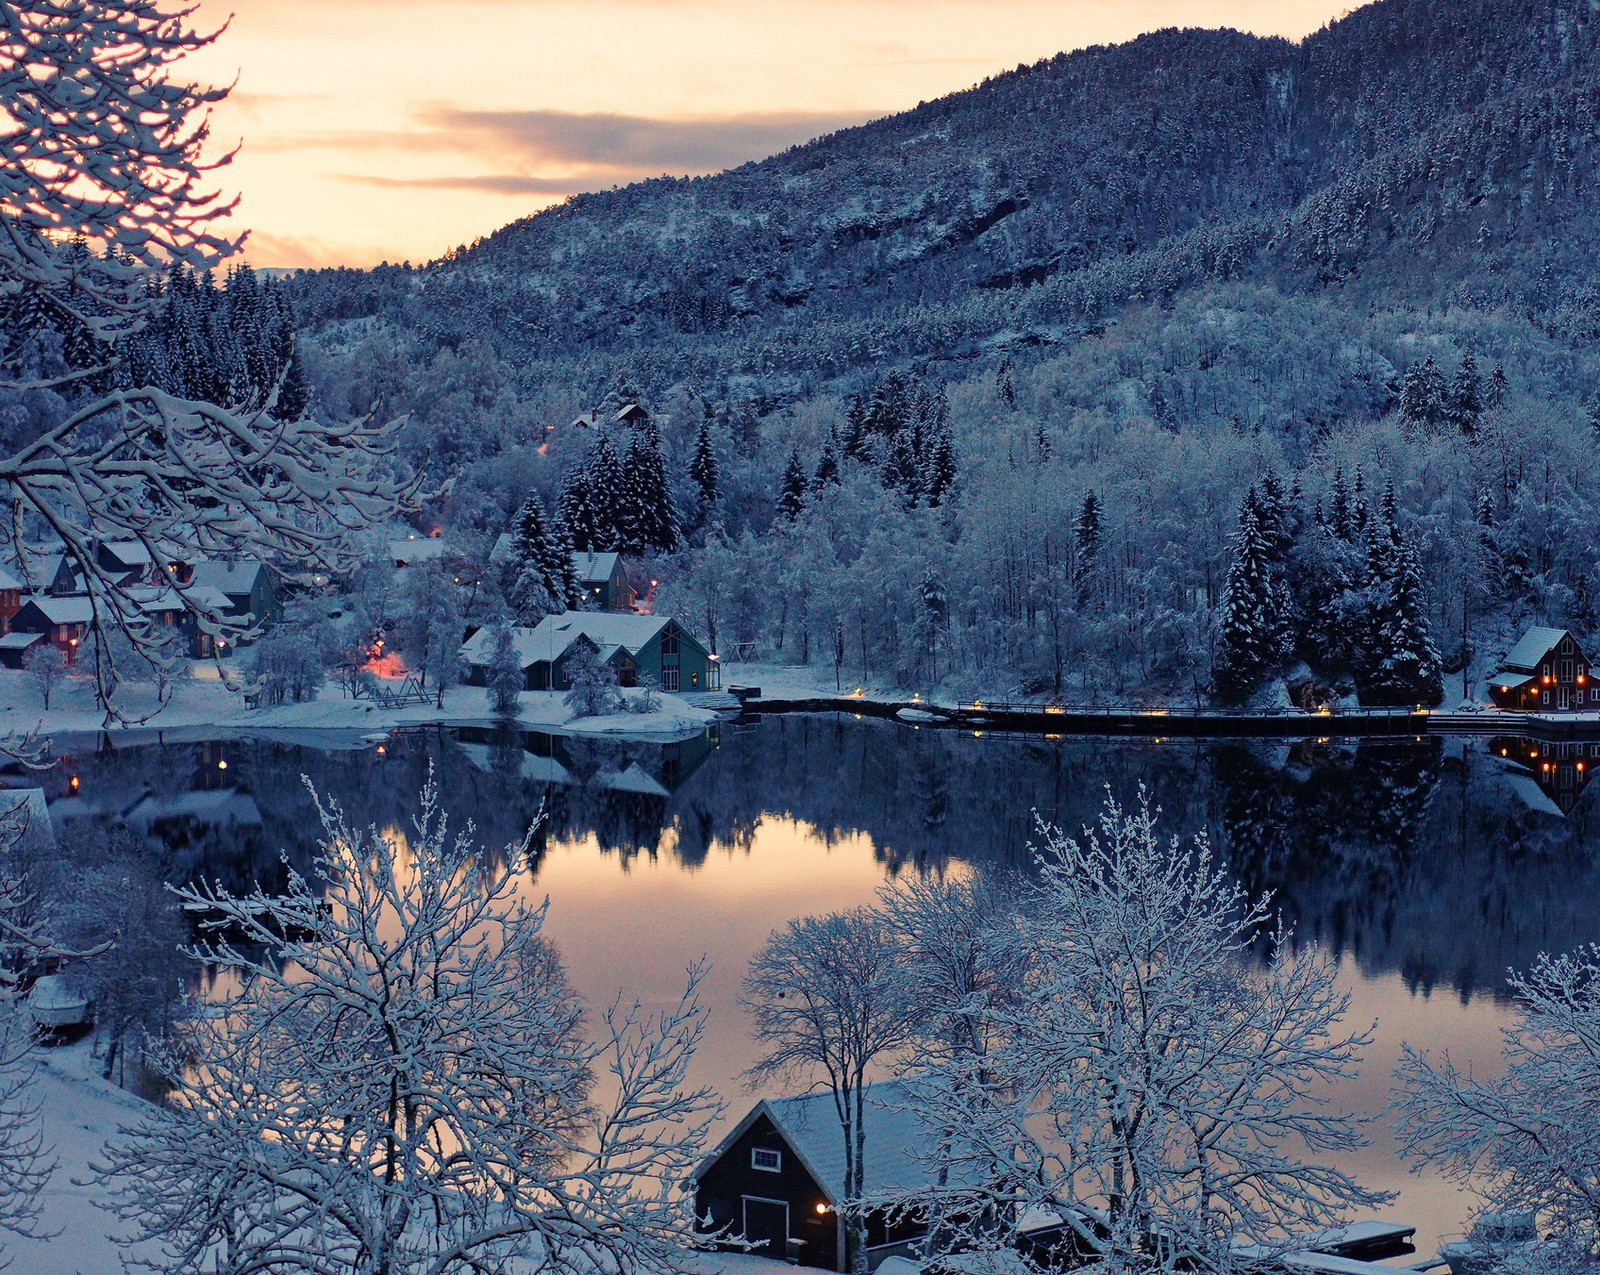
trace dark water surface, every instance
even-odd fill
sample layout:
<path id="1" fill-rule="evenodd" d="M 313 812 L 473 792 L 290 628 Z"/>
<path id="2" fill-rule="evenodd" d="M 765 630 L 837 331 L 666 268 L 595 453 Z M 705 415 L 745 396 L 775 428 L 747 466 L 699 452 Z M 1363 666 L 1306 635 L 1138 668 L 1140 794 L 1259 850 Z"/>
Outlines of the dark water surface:
<path id="1" fill-rule="evenodd" d="M 737 1003 L 738 977 L 769 931 L 789 917 L 867 902 L 888 877 L 912 871 L 963 871 L 972 864 L 1026 865 L 1035 815 L 1073 830 L 1094 819 L 1107 791 L 1130 803 L 1145 784 L 1171 833 L 1208 833 L 1247 888 L 1270 891 L 1299 936 L 1338 954 L 1355 1021 L 1380 1021 L 1362 1076 L 1336 1097 L 1350 1107 L 1380 1112 L 1401 1039 L 1494 1067 L 1506 1007 L 1496 999 L 1507 967 L 1526 965 L 1536 953 L 1600 939 L 1597 802 L 1584 792 L 1600 743 L 1543 745 L 1524 739 L 1303 744 L 1101 739 L 1030 740 L 923 730 L 841 716 L 770 718 L 669 745 L 566 739 L 527 733 L 465 730 L 403 732 L 383 741 L 157 743 L 110 749 L 87 742 L 46 779 L 67 854 L 123 824 L 159 850 L 162 871 L 173 881 L 204 875 L 241 889 L 282 879 L 281 853 L 298 866 L 311 858 L 317 826 L 303 774 L 362 824 L 407 829 L 430 763 L 456 823 L 472 818 L 487 846 L 514 842 L 545 805 L 531 892 L 552 898 L 548 927 L 591 1005 L 623 991 L 651 1003 L 670 999 L 687 963 L 706 953 L 714 963 L 705 996 L 714 1014 L 697 1067 L 740 1115 L 750 1099 L 737 1078 L 754 1057 Z M 1419 1248 L 1460 1229 L 1472 1202 L 1435 1180 L 1407 1175 L 1380 1121 L 1372 1147 L 1346 1162 L 1369 1185 L 1402 1191 L 1392 1215 L 1419 1226 Z"/>

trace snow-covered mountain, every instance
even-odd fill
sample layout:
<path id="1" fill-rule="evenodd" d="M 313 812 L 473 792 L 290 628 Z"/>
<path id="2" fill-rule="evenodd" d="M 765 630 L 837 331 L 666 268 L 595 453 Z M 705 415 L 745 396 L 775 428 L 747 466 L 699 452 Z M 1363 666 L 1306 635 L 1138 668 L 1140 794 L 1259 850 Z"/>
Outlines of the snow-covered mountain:
<path id="1" fill-rule="evenodd" d="M 993 339 L 1058 341 L 1095 326 L 1130 299 L 1162 297 L 1221 278 L 1264 273 L 1295 287 L 1320 287 L 1371 273 L 1373 285 L 1445 296 L 1461 283 L 1559 309 L 1563 281 L 1579 274 L 1562 239 L 1593 221 L 1600 20 L 1589 0 L 1378 0 L 1298 44 L 1226 31 L 1160 31 L 1127 44 L 1064 54 L 995 77 L 971 89 L 712 177 L 654 181 L 577 198 L 514 224 L 419 271 L 327 272 L 300 278 L 302 317 L 312 326 L 372 313 L 447 346 L 488 334 L 504 357 L 524 366 L 622 352 L 635 372 L 783 370 L 809 380 L 889 357 L 936 358 L 980 351 Z"/>

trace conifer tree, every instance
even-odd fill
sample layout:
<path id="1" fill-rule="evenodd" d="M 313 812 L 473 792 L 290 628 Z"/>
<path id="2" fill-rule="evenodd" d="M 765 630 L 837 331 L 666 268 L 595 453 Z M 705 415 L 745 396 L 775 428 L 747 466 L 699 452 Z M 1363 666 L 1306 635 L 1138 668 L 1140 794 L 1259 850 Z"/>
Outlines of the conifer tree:
<path id="1" fill-rule="evenodd" d="M 792 449 L 783 478 L 778 501 L 779 514 L 789 522 L 795 521 L 804 509 L 806 500 L 806 478 L 796 449 Z"/>
<path id="2" fill-rule="evenodd" d="M 1102 528 L 1101 505 L 1092 487 L 1085 496 L 1074 522 L 1072 580 L 1079 609 L 1088 605 L 1096 589 L 1103 532 Z"/>
<path id="3" fill-rule="evenodd" d="M 584 462 L 569 469 L 565 475 L 558 498 L 559 517 L 565 527 L 575 549 L 582 552 L 595 552 L 599 547 L 600 529 L 588 472 L 589 457 Z"/>
<path id="4" fill-rule="evenodd" d="M 589 453 L 586 476 L 592 513 L 592 552 L 618 551 L 626 529 L 622 524 L 625 500 L 623 468 L 609 434 L 602 432 Z"/>
<path id="5" fill-rule="evenodd" d="M 687 473 L 695 489 L 694 517 L 696 525 L 704 525 L 710 518 L 717 505 L 720 494 L 720 466 L 711 440 L 709 415 L 700 422 L 693 456 Z"/>
<path id="6" fill-rule="evenodd" d="M 545 616 L 567 610 L 570 599 L 566 578 L 571 572 L 570 555 L 562 552 L 546 522 L 542 505 L 537 495 L 531 495 L 517 515 L 513 554 L 513 581 L 508 600 L 518 624 L 527 627 L 536 626 Z"/>
<path id="7" fill-rule="evenodd" d="M 937 507 L 948 499 L 955 483 L 957 471 L 954 449 L 948 424 L 938 430 L 923 476 L 923 489 L 929 506 Z"/>
<path id="8" fill-rule="evenodd" d="M 1252 486 L 1242 504 L 1221 610 L 1219 655 L 1215 676 L 1217 694 L 1227 702 L 1241 702 L 1253 693 L 1273 671 L 1281 657 L 1281 607 L 1270 563 L 1270 547 L 1262 525 L 1258 491 Z"/>
<path id="9" fill-rule="evenodd" d="M 1449 396 L 1449 416 L 1451 421 L 1464 436 L 1474 434 L 1483 408 L 1483 390 L 1474 356 L 1469 352 L 1464 356 L 1450 387 Z"/>
<path id="10" fill-rule="evenodd" d="M 1448 388 L 1431 355 L 1422 362 L 1409 368 L 1403 379 L 1400 400 L 1401 419 L 1411 425 L 1428 427 L 1436 425 L 1445 419 L 1448 396 Z"/>
<path id="11" fill-rule="evenodd" d="M 841 473 L 838 452 L 838 439 L 836 427 L 830 427 L 812 482 L 812 491 L 819 494 L 829 485 L 838 486 L 841 482 Z"/>

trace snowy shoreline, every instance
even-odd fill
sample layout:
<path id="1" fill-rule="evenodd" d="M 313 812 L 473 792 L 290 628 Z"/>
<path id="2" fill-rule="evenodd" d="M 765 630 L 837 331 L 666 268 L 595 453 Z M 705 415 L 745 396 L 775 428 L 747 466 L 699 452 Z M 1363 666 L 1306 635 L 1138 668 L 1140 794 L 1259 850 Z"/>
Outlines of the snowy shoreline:
<path id="1" fill-rule="evenodd" d="M 443 709 L 431 703 L 386 709 L 369 700 L 354 700 L 327 686 L 311 701 L 250 709 L 241 694 L 228 690 L 213 674 L 180 684 L 171 701 L 146 721 L 106 726 L 103 712 L 94 704 L 92 683 L 86 678 L 68 678 L 54 690 L 49 710 L 44 709 L 28 673 L 0 670 L 0 735 L 33 733 L 48 738 L 107 734 L 130 743 L 156 740 L 299 735 L 313 732 L 326 737 L 345 736 L 344 747 L 356 746 L 366 737 L 417 726 L 498 726 L 509 722 L 522 729 L 663 743 L 693 737 L 719 718 L 717 713 L 670 694 L 656 693 L 654 713 L 625 712 L 604 716 L 574 718 L 561 692 L 523 692 L 514 716 L 494 713 L 485 688 L 460 685 L 447 690 Z M 132 719 L 159 707 L 153 689 L 134 686 L 119 701 Z M 645 694 L 636 688 L 622 692 L 632 701 Z"/>

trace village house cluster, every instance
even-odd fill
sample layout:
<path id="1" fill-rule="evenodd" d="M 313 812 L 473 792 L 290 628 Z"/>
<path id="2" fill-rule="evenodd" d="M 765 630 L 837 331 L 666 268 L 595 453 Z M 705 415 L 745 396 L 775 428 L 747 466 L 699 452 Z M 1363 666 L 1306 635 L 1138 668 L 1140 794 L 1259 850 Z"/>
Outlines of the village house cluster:
<path id="1" fill-rule="evenodd" d="M 100 541 L 95 546 L 95 565 L 157 625 L 181 632 L 184 653 L 192 658 L 211 658 L 227 641 L 204 631 L 180 594 L 242 627 L 265 627 L 277 622 L 283 611 L 278 587 L 264 562 L 238 557 L 157 564 L 146 547 L 138 542 Z M 65 553 L 41 549 L 20 561 L 0 564 L 0 667 L 19 669 L 30 652 L 47 645 L 57 648 L 71 665 L 89 638 L 95 612 L 81 566 Z"/>

